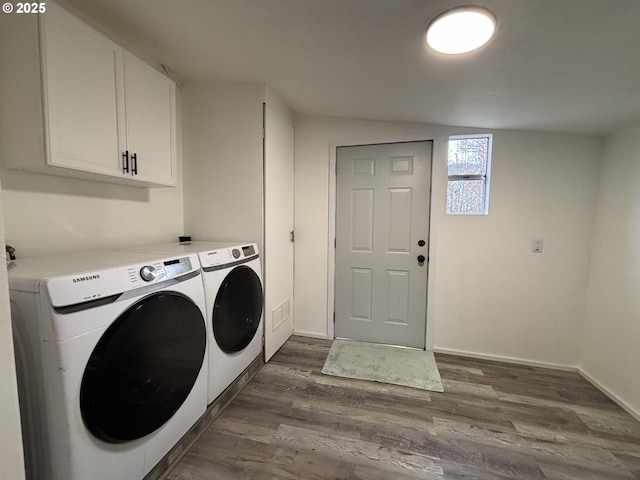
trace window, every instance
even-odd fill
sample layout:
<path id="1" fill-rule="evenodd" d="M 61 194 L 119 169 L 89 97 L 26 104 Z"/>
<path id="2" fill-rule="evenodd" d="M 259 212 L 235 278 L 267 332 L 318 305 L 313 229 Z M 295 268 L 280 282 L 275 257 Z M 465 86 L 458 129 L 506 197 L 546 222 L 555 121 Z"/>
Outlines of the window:
<path id="1" fill-rule="evenodd" d="M 449 137 L 448 156 L 448 177 L 446 214 L 458 215 L 483 215 L 488 214 L 490 164 L 491 157 L 492 135 L 488 134 L 478 135 L 455 136 Z"/>

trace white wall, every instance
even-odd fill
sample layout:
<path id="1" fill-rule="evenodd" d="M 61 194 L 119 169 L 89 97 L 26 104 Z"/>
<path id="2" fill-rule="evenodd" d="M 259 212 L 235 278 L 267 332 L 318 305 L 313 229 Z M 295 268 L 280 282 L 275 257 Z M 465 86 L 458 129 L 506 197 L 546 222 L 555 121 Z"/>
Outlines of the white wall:
<path id="1" fill-rule="evenodd" d="M 495 356 L 554 365 L 576 366 L 579 356 L 591 234 L 601 148 L 599 140 L 585 137 L 496 131 L 493 138 L 493 159 L 489 216 L 483 217 L 447 216 L 435 211 L 433 219 L 440 224 L 437 251 L 435 310 L 435 346 L 442 349 Z M 531 253 L 531 241 L 544 238 L 543 254 Z"/>
<path id="2" fill-rule="evenodd" d="M 6 242 L 15 247 L 19 258 L 149 243 L 174 241 L 183 231 L 183 211 L 181 143 L 181 94 L 177 91 L 177 163 L 178 185 L 174 187 L 148 189 L 40 174 L 2 168 L 1 173 L 5 221 Z"/>
<path id="3" fill-rule="evenodd" d="M 640 382 L 637 375 L 640 362 L 640 193 L 637 180 L 640 176 L 640 123 L 607 137 L 605 141 L 593 239 L 586 309 L 583 349 L 580 365 L 583 372 L 640 418 Z"/>
<path id="4" fill-rule="evenodd" d="M 0 436 L 0 478 L 18 480 L 25 478 L 20 418 L 18 400 L 16 372 L 15 364 L 8 289 L 7 270 L 4 265 L 0 269 L 0 363 L 3 367 L 0 371 L 0 422 L 2 434 Z M 2 201 L 0 196 L 0 249 L 4 252 L 4 227 Z"/>
<path id="5" fill-rule="evenodd" d="M 185 180 L 184 185 L 185 233 L 191 235 L 194 240 L 203 240 L 257 242 L 262 250 L 262 107 L 265 96 L 265 86 L 254 84 L 206 82 L 190 82 L 185 85 L 183 95 Z"/>
<path id="6" fill-rule="evenodd" d="M 300 116 L 296 120 L 296 253 L 295 290 L 296 332 L 309 335 L 331 336 L 332 330 L 328 320 L 331 292 L 326 290 L 331 270 L 328 240 L 333 229 L 329 206 L 332 193 L 331 148 L 339 144 L 434 139 L 432 208 L 427 325 L 427 344 L 437 349 L 546 364 L 577 365 L 586 285 L 590 238 L 601 150 L 600 140 L 588 137 L 501 131 L 494 131 L 490 214 L 486 216 L 448 216 L 444 214 L 446 194 L 446 148 L 449 135 L 482 131 L 421 124 L 388 123 Z M 530 251 L 533 238 L 545 239 L 544 254 L 535 254 Z"/>

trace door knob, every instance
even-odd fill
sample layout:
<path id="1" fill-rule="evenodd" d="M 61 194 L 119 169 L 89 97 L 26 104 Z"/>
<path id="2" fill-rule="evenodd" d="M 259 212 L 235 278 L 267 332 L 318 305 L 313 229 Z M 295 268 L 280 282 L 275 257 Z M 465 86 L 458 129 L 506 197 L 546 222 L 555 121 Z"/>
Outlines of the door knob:
<path id="1" fill-rule="evenodd" d="M 418 243 L 419 246 L 421 247 L 425 246 L 425 241 L 423 240 L 419 240 Z"/>
<path id="2" fill-rule="evenodd" d="M 418 262 L 420 263 L 424 263 L 425 261 L 425 256 L 423 255 L 419 255 L 417 258 Z"/>

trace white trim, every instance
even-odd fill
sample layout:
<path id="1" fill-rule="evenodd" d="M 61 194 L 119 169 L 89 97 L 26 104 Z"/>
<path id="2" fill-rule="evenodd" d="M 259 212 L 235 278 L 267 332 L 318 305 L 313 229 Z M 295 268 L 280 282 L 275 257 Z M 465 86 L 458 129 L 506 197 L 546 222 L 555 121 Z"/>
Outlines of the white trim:
<path id="1" fill-rule="evenodd" d="M 635 420 L 640 421 L 640 412 L 637 411 L 621 398 L 581 368 L 576 366 L 563 365 L 517 358 L 471 352 L 444 348 L 435 347 L 431 350 L 435 353 L 447 354 L 456 356 L 501 362 L 527 366 L 547 368 L 557 370 L 571 372 L 576 372 L 615 403 L 621 408 L 632 416 Z"/>
<path id="2" fill-rule="evenodd" d="M 579 372 L 578 367 L 537 361 L 496 355 L 485 354 L 444 348 L 434 347 L 432 352 L 458 356 L 462 357 L 473 358 L 527 366 L 547 368 L 557 370 L 572 372 Z"/>
<path id="3" fill-rule="evenodd" d="M 485 189 L 484 210 L 486 215 L 490 214 L 489 213 L 490 192 L 491 174 L 492 176 L 493 153 L 493 134 L 487 134 L 489 137 L 489 142 L 487 154 L 487 166 L 485 174 L 486 181 L 485 182 Z"/>
<path id="4" fill-rule="evenodd" d="M 386 137 L 384 136 L 369 138 L 330 140 L 329 145 L 329 159 L 328 204 L 329 208 L 328 217 L 328 240 L 327 287 L 327 338 L 334 339 L 335 335 L 334 326 L 335 280 L 335 246 L 336 231 L 335 227 L 336 215 L 336 151 L 338 147 L 411 142 L 433 142 L 431 156 L 431 185 L 433 185 L 433 167 L 436 135 L 402 135 Z M 425 350 L 430 350 L 433 344 L 433 335 L 434 329 L 429 316 L 429 300 L 433 282 L 428 281 L 425 339 Z M 433 225 L 429 224 L 429 254 L 431 255 L 432 244 L 431 239 Z M 431 198 L 429 207 L 431 215 L 432 209 L 432 200 Z M 429 275 L 433 272 L 430 268 Z"/>
<path id="5" fill-rule="evenodd" d="M 494 135 L 491 133 L 480 133 L 476 134 L 463 134 L 449 135 L 448 138 L 456 140 L 459 139 L 478 138 L 482 138 L 491 137 Z"/>
<path id="6" fill-rule="evenodd" d="M 333 340 L 333 338 L 326 335 L 319 334 L 315 333 L 298 331 L 294 330 L 293 335 L 312 338 L 329 340 Z"/>
<path id="7" fill-rule="evenodd" d="M 637 411 L 632 407 L 625 401 L 601 383 L 588 373 L 578 367 L 577 371 L 582 377 L 593 385 L 633 417 L 635 420 L 640 421 L 640 412 Z"/>

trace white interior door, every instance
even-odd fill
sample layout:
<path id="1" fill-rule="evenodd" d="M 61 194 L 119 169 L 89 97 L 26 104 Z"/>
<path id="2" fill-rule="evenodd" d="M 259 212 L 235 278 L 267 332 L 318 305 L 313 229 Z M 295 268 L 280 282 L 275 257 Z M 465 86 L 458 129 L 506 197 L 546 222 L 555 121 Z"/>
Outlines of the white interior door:
<path id="1" fill-rule="evenodd" d="M 425 141 L 337 148 L 336 212 L 335 337 L 420 348 L 425 347 L 427 289 L 431 154 L 431 142 Z"/>
<path id="2" fill-rule="evenodd" d="M 265 210 L 264 269 L 263 273 L 265 290 L 265 361 L 269 360 L 292 334 L 293 330 L 293 273 L 294 245 L 290 238 L 294 227 L 294 132 L 290 114 L 287 109 L 275 99 L 270 99 L 268 95 L 265 107 L 265 121 L 264 200 Z"/>

